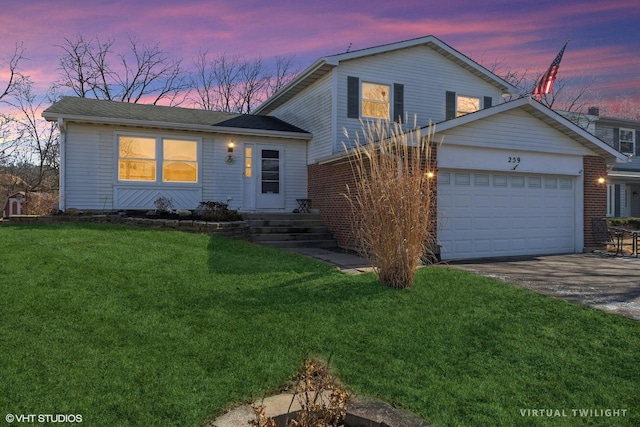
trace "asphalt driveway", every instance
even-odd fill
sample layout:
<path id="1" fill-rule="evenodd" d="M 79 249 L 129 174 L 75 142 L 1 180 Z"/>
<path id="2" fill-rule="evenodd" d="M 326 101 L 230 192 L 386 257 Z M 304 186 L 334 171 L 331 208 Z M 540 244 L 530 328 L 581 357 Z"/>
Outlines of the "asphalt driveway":
<path id="1" fill-rule="evenodd" d="M 450 267 L 466 270 L 485 276 L 491 277 L 548 295 L 589 306 L 635 319 L 640 321 L 640 258 L 628 257 L 616 257 L 604 254 L 591 253 L 581 254 L 496 259 L 449 263 Z"/>

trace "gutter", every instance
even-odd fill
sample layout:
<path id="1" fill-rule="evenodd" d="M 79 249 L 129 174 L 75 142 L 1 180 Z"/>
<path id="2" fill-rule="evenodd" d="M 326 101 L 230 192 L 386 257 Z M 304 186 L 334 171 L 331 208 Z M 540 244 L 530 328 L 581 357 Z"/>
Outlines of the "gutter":
<path id="1" fill-rule="evenodd" d="M 57 121 L 59 130 L 59 148 L 60 152 L 59 175 L 59 204 L 58 209 L 64 212 L 66 208 L 66 188 L 65 184 L 66 180 L 66 124 L 63 118 L 59 117 Z"/>
<path id="2" fill-rule="evenodd" d="M 62 121 L 73 122 L 102 124 L 118 126 L 132 126 L 157 128 L 175 130 L 180 130 L 213 133 L 220 133 L 249 136 L 258 136 L 310 140 L 313 138 L 312 134 L 308 133 L 282 131 L 231 127 L 227 127 L 212 125 L 204 125 L 140 120 L 100 117 L 93 117 L 89 118 L 85 116 L 48 113 L 43 113 L 42 116 L 49 121 L 57 118 L 59 125 Z"/>

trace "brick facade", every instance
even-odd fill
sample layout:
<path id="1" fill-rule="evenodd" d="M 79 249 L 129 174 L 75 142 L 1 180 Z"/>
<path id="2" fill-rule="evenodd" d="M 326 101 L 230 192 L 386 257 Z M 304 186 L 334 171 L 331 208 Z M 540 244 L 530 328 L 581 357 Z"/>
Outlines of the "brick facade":
<path id="1" fill-rule="evenodd" d="M 598 179 L 602 177 L 606 177 L 607 169 L 605 161 L 602 157 L 596 156 L 584 156 L 583 161 L 584 191 L 584 244 L 585 248 L 592 248 L 598 246 L 594 240 L 592 228 L 592 220 L 595 218 L 603 218 L 606 216 L 607 202 L 607 184 L 599 183 Z"/>
<path id="2" fill-rule="evenodd" d="M 312 201 L 312 208 L 319 209 L 323 220 L 332 232 L 341 247 L 351 249 L 357 248 L 354 232 L 358 215 L 354 213 L 347 197 L 347 188 L 355 191 L 355 176 L 350 163 L 347 159 L 329 164 L 316 164 L 308 165 L 308 196 Z M 431 168 L 434 173 L 432 184 L 431 210 L 434 214 L 430 227 L 432 235 L 436 237 L 437 223 L 437 176 L 436 170 L 437 158 L 437 144 L 432 144 L 430 151 L 430 160 L 426 165 L 435 165 Z"/>
<path id="3" fill-rule="evenodd" d="M 345 161 L 328 164 L 313 164 L 308 166 L 308 191 L 309 197 L 312 201 L 312 207 L 320 210 L 321 216 L 342 248 L 355 248 L 356 244 L 353 231 L 355 217 L 346 196 L 348 186 L 354 190 L 355 178 L 350 163 Z M 592 227 L 592 219 L 606 217 L 606 185 L 598 183 L 598 178 L 606 176 L 606 164 L 603 158 L 596 156 L 586 156 L 583 158 L 584 178 L 584 248 L 591 248 L 596 246 L 593 236 Z M 436 212 L 437 206 L 437 182 L 434 177 L 434 185 L 432 201 L 432 212 Z M 435 214 L 431 230 L 437 230 L 437 219 Z M 432 150 L 432 164 L 436 163 L 437 151 Z"/>
<path id="4" fill-rule="evenodd" d="M 350 163 L 345 161 L 341 163 L 323 164 L 313 164 L 308 166 L 308 196 L 311 200 L 312 208 L 319 209 L 323 220 L 332 232 L 341 247 L 348 248 L 355 248 L 356 244 L 354 240 L 353 229 L 353 215 L 351 207 L 346 197 L 347 187 L 354 188 L 355 178 Z"/>

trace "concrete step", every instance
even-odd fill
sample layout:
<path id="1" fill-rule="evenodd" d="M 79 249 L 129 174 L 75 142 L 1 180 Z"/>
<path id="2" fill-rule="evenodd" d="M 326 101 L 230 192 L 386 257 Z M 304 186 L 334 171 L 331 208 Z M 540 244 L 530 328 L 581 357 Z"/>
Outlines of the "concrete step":
<path id="1" fill-rule="evenodd" d="M 274 226 L 249 226 L 254 234 L 286 234 L 311 233 L 309 234 L 327 232 L 327 227 L 323 225 L 307 226 L 290 225 Z"/>
<path id="2" fill-rule="evenodd" d="M 320 214 L 314 213 L 251 213 L 242 215 L 244 220 L 248 223 L 251 235 L 251 240 L 257 243 L 275 247 L 288 248 L 314 247 L 319 248 L 334 248 L 338 246 L 331 233 L 322 220 Z"/>
<path id="3" fill-rule="evenodd" d="M 267 246 L 281 248 L 321 248 L 328 249 L 337 248 L 338 246 L 335 240 L 297 240 L 275 241 L 265 241 L 255 242 Z"/>
<path id="4" fill-rule="evenodd" d="M 308 227 L 306 228 L 315 227 L 327 227 L 322 220 L 268 220 L 264 220 L 251 220 L 245 221 L 249 226 L 253 228 L 268 227 Z"/>
<path id="5" fill-rule="evenodd" d="M 332 240 L 333 238 L 332 234 L 326 230 L 325 232 L 315 233 L 276 233 L 256 234 L 252 234 L 252 239 L 254 242 L 277 241 L 293 241 L 316 240 Z"/>

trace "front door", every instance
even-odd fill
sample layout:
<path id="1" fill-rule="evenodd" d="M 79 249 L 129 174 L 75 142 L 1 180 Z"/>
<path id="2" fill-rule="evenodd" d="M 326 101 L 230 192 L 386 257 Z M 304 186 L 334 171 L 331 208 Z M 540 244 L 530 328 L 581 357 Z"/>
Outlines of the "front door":
<path id="1" fill-rule="evenodd" d="M 284 195 L 283 146 L 279 145 L 255 144 L 245 145 L 244 198 L 245 209 L 250 210 L 273 210 L 284 209 Z"/>

